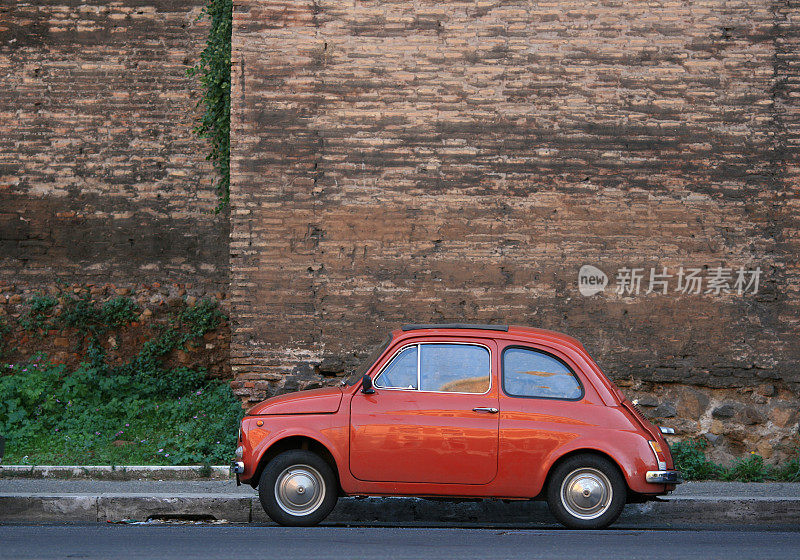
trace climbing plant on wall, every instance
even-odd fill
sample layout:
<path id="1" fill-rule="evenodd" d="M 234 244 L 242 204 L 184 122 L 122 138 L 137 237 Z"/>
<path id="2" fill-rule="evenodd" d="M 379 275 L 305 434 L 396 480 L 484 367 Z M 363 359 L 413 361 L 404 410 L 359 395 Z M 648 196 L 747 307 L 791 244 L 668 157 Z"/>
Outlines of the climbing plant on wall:
<path id="1" fill-rule="evenodd" d="M 196 134 L 209 140 L 211 147 L 206 159 L 213 163 L 217 175 L 214 186 L 218 197 L 217 213 L 222 210 L 229 204 L 230 170 L 230 113 L 232 0 L 209 0 L 202 16 L 210 19 L 211 23 L 205 47 L 201 54 L 199 63 L 188 70 L 189 75 L 198 77 L 202 86 L 203 96 L 199 103 L 205 108 L 194 130 Z"/>

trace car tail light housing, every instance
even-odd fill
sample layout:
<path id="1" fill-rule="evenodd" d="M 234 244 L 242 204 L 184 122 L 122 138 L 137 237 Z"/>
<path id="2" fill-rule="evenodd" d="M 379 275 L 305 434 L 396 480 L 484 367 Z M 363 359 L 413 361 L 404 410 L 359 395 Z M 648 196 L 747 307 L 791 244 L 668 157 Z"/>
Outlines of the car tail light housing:
<path id="1" fill-rule="evenodd" d="M 667 466 L 667 462 L 666 455 L 660 443 L 651 439 L 648 443 L 649 443 L 650 447 L 653 452 L 656 459 L 659 470 L 666 470 Z"/>

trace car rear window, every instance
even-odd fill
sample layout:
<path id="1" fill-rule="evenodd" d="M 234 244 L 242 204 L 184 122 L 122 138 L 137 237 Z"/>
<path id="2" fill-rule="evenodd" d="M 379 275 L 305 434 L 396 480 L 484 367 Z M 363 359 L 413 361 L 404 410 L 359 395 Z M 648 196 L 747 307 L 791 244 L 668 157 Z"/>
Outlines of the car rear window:
<path id="1" fill-rule="evenodd" d="M 564 362 L 553 356 L 542 351 L 529 348 L 515 347 L 509 347 L 503 352 L 502 361 L 502 382 L 505 393 L 512 396 L 547 398 L 573 400 L 577 400 L 583 397 L 583 389 L 573 372 Z"/>

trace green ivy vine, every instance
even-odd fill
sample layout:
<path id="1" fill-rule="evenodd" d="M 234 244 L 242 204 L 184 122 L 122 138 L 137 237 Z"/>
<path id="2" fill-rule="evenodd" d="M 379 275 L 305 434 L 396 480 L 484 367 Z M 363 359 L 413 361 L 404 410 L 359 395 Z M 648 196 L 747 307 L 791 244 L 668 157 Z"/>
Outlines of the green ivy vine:
<path id="1" fill-rule="evenodd" d="M 217 176 L 214 187 L 218 197 L 218 205 L 215 211 L 219 212 L 228 206 L 230 193 L 230 115 L 232 0 L 209 0 L 200 17 L 208 17 L 211 21 L 205 49 L 201 52 L 199 64 L 187 70 L 189 75 L 198 77 L 203 90 L 203 96 L 197 105 L 203 105 L 204 111 L 193 130 L 195 134 L 210 141 L 211 148 L 206 158 L 213 163 Z"/>

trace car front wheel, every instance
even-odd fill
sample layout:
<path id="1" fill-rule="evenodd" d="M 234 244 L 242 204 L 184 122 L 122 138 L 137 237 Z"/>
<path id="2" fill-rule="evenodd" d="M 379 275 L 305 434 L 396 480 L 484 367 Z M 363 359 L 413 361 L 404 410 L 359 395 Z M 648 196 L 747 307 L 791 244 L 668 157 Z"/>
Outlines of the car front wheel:
<path id="1" fill-rule="evenodd" d="M 598 529 L 607 527 L 619 517 L 626 502 L 627 486 L 617 466 L 607 459 L 598 455 L 580 454 L 569 458 L 555 468 L 550 478 L 547 490 L 547 500 L 550 511 L 560 523 L 570 528 L 589 529 Z"/>
<path id="2" fill-rule="evenodd" d="M 263 507 L 271 519 L 282 525 L 291 526 L 307 526 L 314 525 L 326 518 L 337 502 L 338 488 L 335 475 L 329 465 L 316 454 L 303 450 L 290 450 L 278 455 L 269 462 L 262 473 L 259 484 L 259 497 Z"/>

